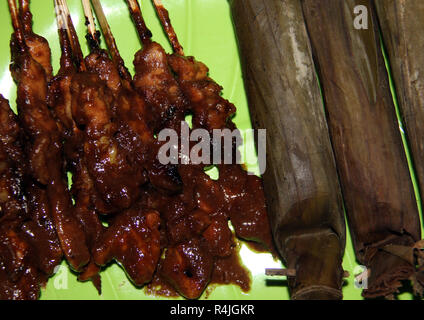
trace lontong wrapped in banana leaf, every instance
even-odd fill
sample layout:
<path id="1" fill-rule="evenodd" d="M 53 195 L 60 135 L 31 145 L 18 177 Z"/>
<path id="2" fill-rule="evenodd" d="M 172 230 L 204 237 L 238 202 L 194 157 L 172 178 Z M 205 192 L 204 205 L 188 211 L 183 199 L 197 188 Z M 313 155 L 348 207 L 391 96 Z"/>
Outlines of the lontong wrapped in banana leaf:
<path id="1" fill-rule="evenodd" d="M 348 219 L 357 259 L 368 268 L 367 288 L 363 293 L 364 297 L 390 297 L 397 292 L 402 280 L 410 279 L 416 275 L 415 263 L 412 254 L 414 244 L 420 239 L 420 225 L 416 201 L 389 85 L 388 77 L 382 53 L 376 20 L 371 1 L 357 0 L 303 0 L 304 15 L 306 22 L 323 87 L 330 131 L 343 190 Z"/>
<path id="2" fill-rule="evenodd" d="M 375 3 L 385 45 L 389 58 L 392 74 L 394 80 L 401 113 L 405 124 L 409 142 L 421 190 L 424 190 L 424 125 L 424 73 L 424 1 L 420 0 L 397 1 L 395 0 L 377 0 Z"/>
<path id="3" fill-rule="evenodd" d="M 303 18 L 301 3 L 297 0 L 233 0 L 231 9 L 240 47 L 251 113 L 256 128 L 267 128 L 267 168 L 263 176 L 274 240 L 284 262 L 291 272 L 288 279 L 292 299 L 342 299 L 342 284 L 343 272 L 341 264 L 345 245 L 345 229 L 341 193 L 318 83 L 313 65 L 311 50 Z"/>

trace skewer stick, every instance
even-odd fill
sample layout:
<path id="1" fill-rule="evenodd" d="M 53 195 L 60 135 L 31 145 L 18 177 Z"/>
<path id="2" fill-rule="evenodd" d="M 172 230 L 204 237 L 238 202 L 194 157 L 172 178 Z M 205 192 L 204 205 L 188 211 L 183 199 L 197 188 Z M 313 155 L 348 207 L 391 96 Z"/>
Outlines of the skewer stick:
<path id="1" fill-rule="evenodd" d="M 61 4 L 60 6 L 59 0 L 54 0 L 54 4 L 59 35 L 60 45 L 62 53 L 61 60 L 61 67 L 68 67 L 73 66 L 72 55 L 72 49 L 70 41 L 67 34 L 67 29 L 64 15 L 61 9 Z"/>
<path id="2" fill-rule="evenodd" d="M 280 276 L 295 277 L 296 275 L 296 270 L 294 269 L 283 269 L 279 268 L 275 269 L 270 268 L 266 269 L 265 270 L 265 275 L 270 276 Z M 350 277 L 350 273 L 348 271 L 344 271 L 343 276 L 343 278 L 347 278 Z"/>
<path id="3" fill-rule="evenodd" d="M 17 9 L 15 0 L 8 0 L 9 9 L 15 34 L 16 38 L 23 49 L 24 48 L 26 47 L 24 39 L 24 37 L 20 23 L 19 15 Z"/>
<path id="4" fill-rule="evenodd" d="M 142 16 L 141 10 L 137 0 L 126 0 L 130 11 L 130 13 L 136 26 L 139 36 L 143 44 L 148 44 L 151 42 L 152 34 L 150 30 L 147 27 Z"/>
<path id="5" fill-rule="evenodd" d="M 294 269 L 265 269 L 265 275 L 270 276 L 282 276 L 295 277 L 296 275 L 296 270 Z"/>
<path id="6" fill-rule="evenodd" d="M 157 14 L 164 29 L 172 46 L 174 52 L 179 55 L 184 56 L 184 53 L 183 48 L 178 40 L 178 38 L 172 25 L 170 20 L 168 11 L 166 9 L 163 5 L 161 0 L 153 0 L 153 1 Z"/>
<path id="7" fill-rule="evenodd" d="M 59 4 L 58 0 L 54 0 L 54 9 L 55 9 L 57 25 L 59 30 L 66 30 L 65 22 L 63 18 L 62 12 L 60 8 L 60 4 Z"/>
<path id="8" fill-rule="evenodd" d="M 61 7 L 65 22 L 66 29 L 72 49 L 72 52 L 78 68 L 80 72 L 86 71 L 86 68 L 81 48 L 79 42 L 77 34 L 72 21 L 68 6 L 66 0 L 59 0 L 60 7 Z"/>
<path id="9" fill-rule="evenodd" d="M 96 26 L 94 20 L 93 14 L 91 9 L 90 0 L 82 0 L 83 7 L 87 25 L 88 31 L 87 39 L 91 48 L 94 49 L 99 49 L 100 47 L 100 41 L 98 32 L 96 30 Z"/>
<path id="10" fill-rule="evenodd" d="M 121 77 L 126 80 L 131 81 L 131 76 L 128 70 L 125 66 L 125 64 L 119 52 L 116 42 L 109 25 L 106 17 L 103 10 L 100 0 L 91 0 L 93 6 L 97 17 L 100 24 L 101 30 L 104 36 L 105 40 L 113 61 L 119 72 Z"/>
<path id="11" fill-rule="evenodd" d="M 29 0 L 19 0 L 19 9 L 21 20 L 23 24 L 24 31 L 25 33 L 29 33 L 32 32 L 32 15 L 29 9 Z"/>

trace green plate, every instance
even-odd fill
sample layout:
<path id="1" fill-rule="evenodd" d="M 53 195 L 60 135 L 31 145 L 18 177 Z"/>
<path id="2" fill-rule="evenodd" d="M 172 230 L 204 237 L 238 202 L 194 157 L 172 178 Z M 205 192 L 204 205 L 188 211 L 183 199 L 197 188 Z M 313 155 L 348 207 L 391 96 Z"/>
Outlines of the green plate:
<path id="1" fill-rule="evenodd" d="M 209 66 L 211 77 L 224 87 L 223 95 L 237 106 L 237 113 L 235 121 L 239 129 L 251 129 L 251 124 L 241 72 L 238 51 L 227 0 L 163 0 L 164 5 L 169 11 L 172 22 L 187 55 L 192 55 Z M 102 295 L 99 296 L 91 283 L 81 283 L 76 280 L 76 276 L 69 271 L 67 264 L 63 262 L 55 275 L 49 281 L 46 288 L 42 290 L 41 299 L 163 299 L 145 293 L 144 289 L 137 289 L 129 281 L 121 267 L 115 263 L 106 268 L 102 273 Z M 250 270 L 252 277 L 252 290 L 245 294 L 236 286 L 231 285 L 225 286 L 221 285 L 211 288 L 203 295 L 202 299 L 244 300 L 249 299 L 269 300 L 280 299 L 284 300 L 289 298 L 285 277 L 270 278 L 264 275 L 264 268 L 281 267 L 280 262 L 276 261 L 268 254 L 251 252 L 244 243 L 240 243 L 240 253 L 244 265 Z M 130 71 L 134 72 L 132 63 L 134 55 L 140 48 L 140 43 L 130 17 L 124 0 L 103 0 L 102 4 L 121 53 Z M 1 29 L 0 54 L 0 93 L 10 100 L 12 107 L 15 108 L 16 88 L 9 71 L 10 56 L 9 43 L 12 27 L 6 0 L 0 2 L 0 25 Z M 58 71 L 60 51 L 53 4 L 53 0 L 31 0 L 31 8 L 34 18 L 34 31 L 48 39 L 52 50 L 54 72 Z M 361 290 L 354 286 L 354 274 L 358 274 L 360 270 L 354 256 L 351 241 L 348 234 L 346 253 L 344 259 L 344 269 L 350 272 L 350 276 L 346 279 L 343 291 L 345 299 L 361 299 Z M 143 0 L 141 4 L 146 23 L 153 33 L 154 40 L 162 44 L 169 53 L 171 50 L 150 1 Z M 86 32 L 82 7 L 80 0 L 68 0 L 73 20 L 81 41 L 84 53 L 88 54 L 88 48 L 84 37 Z M 244 151 L 250 170 L 256 170 L 254 147 L 251 137 L 246 138 Z M 402 294 L 401 298 L 411 299 L 410 294 Z"/>

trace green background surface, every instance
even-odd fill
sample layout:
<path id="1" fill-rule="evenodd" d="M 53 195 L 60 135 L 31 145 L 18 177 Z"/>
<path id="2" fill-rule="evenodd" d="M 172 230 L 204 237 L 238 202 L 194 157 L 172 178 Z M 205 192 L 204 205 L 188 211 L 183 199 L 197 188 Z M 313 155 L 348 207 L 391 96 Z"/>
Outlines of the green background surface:
<path id="1" fill-rule="evenodd" d="M 187 55 L 192 55 L 210 67 L 210 76 L 224 87 L 223 96 L 238 106 L 235 121 L 239 129 L 250 129 L 251 125 L 237 47 L 228 4 L 226 0 L 163 0 L 164 5 L 169 11 L 172 22 Z M 143 289 L 136 288 L 130 283 L 121 267 L 114 263 L 102 271 L 102 296 L 98 295 L 92 284 L 78 282 L 75 275 L 70 272 L 66 262 L 63 262 L 57 273 L 49 281 L 46 288 L 42 290 L 41 299 L 165 299 L 146 294 Z M 244 243 L 240 243 L 240 253 L 244 265 L 250 270 L 252 277 L 252 290 L 245 294 L 235 285 L 210 287 L 201 299 L 245 300 L 249 299 L 270 300 L 289 299 L 285 277 L 265 277 L 264 268 L 273 268 L 281 266 L 280 262 L 276 261 L 268 254 L 251 252 Z M 130 71 L 134 72 L 132 63 L 134 55 L 141 46 L 124 0 L 102 0 L 105 12 L 117 42 L 118 47 Z M 10 100 L 11 105 L 15 109 L 16 88 L 9 71 L 10 56 L 9 43 L 12 27 L 6 1 L 0 1 L 0 23 L 1 29 L 0 52 L 0 93 Z M 49 41 L 52 51 L 54 72 L 58 71 L 60 51 L 53 4 L 53 0 L 31 0 L 31 8 L 34 18 L 34 31 L 43 36 Z M 354 274 L 358 274 L 358 265 L 355 259 L 349 233 L 342 267 L 350 273 L 343 288 L 344 299 L 361 299 L 361 290 L 354 287 Z M 154 36 L 154 40 L 162 44 L 169 53 L 171 50 L 150 1 L 142 0 L 141 4 L 143 15 Z M 84 37 L 86 32 L 82 7 L 80 0 L 68 0 L 73 21 L 78 32 L 84 53 L 88 54 L 88 48 Z M 253 141 L 249 137 L 245 142 L 245 156 L 250 164 L 255 158 Z M 400 299 L 411 299 L 409 292 L 399 296 Z M 249 170 L 258 170 L 254 164 L 249 166 Z"/>

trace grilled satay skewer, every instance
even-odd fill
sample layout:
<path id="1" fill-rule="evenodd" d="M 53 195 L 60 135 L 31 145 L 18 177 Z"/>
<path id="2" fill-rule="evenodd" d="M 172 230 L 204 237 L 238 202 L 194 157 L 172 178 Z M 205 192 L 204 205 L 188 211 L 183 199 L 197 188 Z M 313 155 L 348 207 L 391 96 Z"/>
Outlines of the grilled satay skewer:
<path id="1" fill-rule="evenodd" d="M 95 245 L 104 229 L 95 209 L 99 196 L 94 188 L 94 185 L 87 168 L 83 154 L 83 132 L 78 127 L 72 117 L 72 110 L 71 85 L 73 78 L 78 71 L 77 67 L 74 62 L 79 60 L 74 59 L 70 36 L 71 32 L 66 31 L 73 26 L 72 21 L 67 15 L 66 4 L 59 0 L 55 0 L 56 17 L 57 21 L 62 54 L 60 62 L 60 69 L 58 73 L 51 82 L 49 88 L 49 103 L 56 117 L 57 122 L 61 130 L 64 141 L 65 155 L 67 163 L 67 168 L 72 174 L 72 187 L 71 191 L 75 200 L 74 211 L 75 215 L 82 226 L 85 234 L 87 247 L 90 249 L 91 257 L 89 264 L 83 268 L 78 276 L 79 281 L 84 281 L 91 280 L 100 294 L 101 291 L 101 282 L 99 273 L 100 269 L 94 262 L 92 256 Z M 85 69 L 85 65 L 77 62 L 78 66 Z"/>
<path id="2" fill-rule="evenodd" d="M 124 268 L 132 282 L 137 286 L 141 286 L 151 281 L 161 253 L 159 225 L 159 213 L 154 210 L 147 210 L 136 204 L 132 209 L 124 211 L 112 220 L 109 227 L 96 251 L 95 260 L 100 265 L 105 265 L 113 259 L 117 260 Z M 144 121 L 145 115 L 145 104 L 141 97 L 131 88 L 131 78 L 115 46 L 115 51 L 112 55 L 112 61 L 110 60 L 106 51 L 100 50 L 98 41 L 92 42 L 94 34 L 98 34 L 94 27 L 88 29 L 92 32 L 88 37 L 92 44 L 92 52 L 86 59 L 88 69 L 97 74 L 106 83 L 113 93 L 119 106 L 114 112 L 119 128 L 118 139 L 125 149 L 136 158 L 134 166 L 146 167 L 149 177 L 153 169 L 149 164 L 153 159 L 142 159 L 149 155 L 156 155 L 155 149 L 153 145 L 153 134 L 149 129 Z M 113 35 L 105 29 L 109 48 L 114 44 Z M 87 3 L 84 8 L 89 21 L 93 21 L 90 7 Z M 157 180 L 153 181 L 150 176 L 150 182 L 157 186 Z M 96 10 L 102 9 L 99 2 Z M 122 246 L 123 241 L 127 244 Z M 104 17 L 103 22 L 107 23 Z M 157 177 L 157 172 L 153 175 Z"/>
<path id="3" fill-rule="evenodd" d="M 54 268 L 61 262 L 63 254 L 52 219 L 46 192 L 37 185 L 29 172 L 25 134 L 19 124 L 18 118 L 10 108 L 7 101 L 0 95 L 0 148 L 2 167 L 0 217 L 1 231 L 1 253 L 2 261 L 0 299 L 36 299 L 40 293 L 40 288 L 54 272 Z M 25 28 L 24 37 L 30 46 L 29 50 L 42 62 L 44 58 L 48 58 L 50 54 L 46 40 L 33 34 L 29 23 L 29 28 Z M 23 20 L 21 8 L 19 18 Z M 44 53 L 39 47 L 48 49 Z M 48 66 L 44 64 L 48 73 Z"/>
<path id="4" fill-rule="evenodd" d="M 115 68 L 112 67 L 106 52 L 103 51 L 102 58 L 87 58 L 87 63 L 91 62 L 91 64 L 102 79 L 107 81 L 118 97 L 120 107 L 117 116 L 122 123 L 126 125 L 126 133 L 121 134 L 127 138 L 120 140 L 126 145 L 126 149 L 130 149 L 137 155 L 136 162 L 145 168 L 151 184 L 158 188 L 171 193 L 175 193 L 181 191 L 181 182 L 178 176 L 176 166 L 171 164 L 165 166 L 160 163 L 158 158 L 159 150 L 162 144 L 154 138 L 154 132 L 150 126 L 150 119 L 154 113 L 149 111 L 149 107 L 142 96 L 133 89 L 130 75 L 119 53 L 113 36 L 101 6 L 100 1 L 92 1 L 102 28 Z M 121 78 L 119 87 L 114 82 L 117 77 L 105 77 L 106 71 L 94 66 L 97 65 L 102 66 L 100 60 L 106 65 L 108 70 L 117 70 Z M 128 139 L 131 135 L 135 139 Z M 116 76 L 116 71 L 112 73 Z"/>
<path id="5" fill-rule="evenodd" d="M 173 49 L 174 53 L 169 58 L 169 62 L 171 69 L 177 74 L 176 78 L 183 92 L 189 101 L 191 110 L 193 114 L 193 128 L 204 128 L 208 130 L 212 133 L 212 129 L 222 129 L 226 128 L 235 129 L 235 127 L 230 120 L 231 116 L 235 114 L 236 107 L 224 99 L 219 97 L 222 87 L 217 84 L 211 79 L 208 76 L 209 69 L 203 63 L 196 61 L 194 57 L 185 57 L 180 43 L 170 21 L 168 12 L 163 6 L 161 1 L 153 1 L 155 8 Z"/>
<path id="6" fill-rule="evenodd" d="M 28 154 L 30 158 L 30 171 L 35 180 L 46 190 L 53 219 L 63 252 L 71 266 L 76 270 L 80 270 L 89 261 L 89 253 L 85 243 L 84 233 L 72 213 L 72 204 L 65 176 L 60 132 L 46 104 L 47 94 L 47 78 L 45 68 L 33 58 L 32 51 L 28 48 L 20 21 L 15 1 L 9 0 L 9 4 L 15 33 L 12 37 L 11 43 L 12 57 L 11 72 L 18 86 L 17 103 L 19 121 L 29 140 L 28 147 Z"/>
<path id="7" fill-rule="evenodd" d="M 81 60 L 81 64 L 87 72 L 80 70 L 71 70 L 71 88 L 65 88 L 68 94 L 64 106 L 60 98 L 64 94 L 55 94 L 59 97 L 58 114 L 65 115 L 64 122 L 72 124 L 68 128 L 77 140 L 68 139 L 66 144 L 71 144 L 71 148 L 77 149 L 75 162 L 71 170 L 74 174 L 73 181 L 73 188 L 77 208 L 77 212 L 86 232 L 91 238 L 87 239 L 93 258 L 87 269 L 79 278 L 96 280 L 98 269 L 97 265 L 103 266 L 114 258 L 123 265 L 131 280 L 138 286 L 150 281 L 160 255 L 159 237 L 159 214 L 153 210 L 144 210 L 132 205 L 132 208 L 121 212 L 121 207 L 115 208 L 116 214 L 109 222 L 109 228 L 104 233 L 98 218 L 96 211 L 104 212 L 98 205 L 98 201 L 89 201 L 95 192 L 91 173 L 87 169 L 90 159 L 86 157 L 86 145 L 97 141 L 95 130 L 102 130 L 105 119 L 110 122 L 107 126 L 117 126 L 111 119 L 112 107 L 116 102 L 120 86 L 120 79 L 108 57 L 99 47 L 99 40 L 94 27 L 89 28 L 91 32 L 90 44 L 92 52 L 85 60 Z M 67 57 L 66 52 L 75 50 L 78 56 L 80 51 L 79 43 L 67 7 L 66 1 L 61 1 L 67 23 L 68 32 L 62 32 L 62 42 L 69 39 L 66 34 L 74 41 L 72 50 L 67 46 L 62 47 L 64 53 L 63 58 Z M 118 141 L 109 136 L 102 136 L 100 140 L 108 138 L 112 141 L 114 148 L 127 158 L 129 155 L 118 145 Z M 86 127 L 81 131 L 78 125 L 78 116 L 83 116 L 88 123 Z M 86 109 L 90 106 L 85 99 L 89 100 L 89 95 L 94 97 L 92 105 L 97 109 L 91 111 Z M 112 68 L 99 70 L 95 68 L 104 61 Z M 138 179 L 135 175 L 130 178 L 125 176 L 126 172 L 117 170 L 113 174 L 123 173 L 119 178 Z M 100 78 L 105 76 L 109 83 L 110 89 Z M 112 72 L 115 77 L 116 88 L 111 79 Z M 60 112 L 64 108 L 70 108 L 72 112 Z M 110 156 L 110 161 L 119 156 L 113 153 Z M 74 98 L 69 98 L 70 94 L 74 94 Z M 83 92 L 77 91 L 82 87 Z M 104 95 L 96 96 L 100 92 Z M 120 105 L 117 110 L 123 109 Z M 86 4 L 85 9 L 90 8 Z M 91 15 L 91 11 L 85 14 Z M 87 94 L 88 98 L 83 97 Z"/>
<path id="8" fill-rule="evenodd" d="M 228 234 L 225 225 L 231 217 L 235 226 L 237 235 L 245 239 L 253 240 L 264 243 L 269 248 L 273 247 L 267 219 L 261 183 L 256 177 L 248 176 L 239 165 L 220 167 L 220 179 L 216 182 L 205 178 L 190 165 L 179 165 L 179 171 L 185 186 L 190 186 L 190 177 L 198 183 L 195 190 L 208 189 L 213 191 L 211 198 L 216 197 L 214 202 L 208 201 L 207 197 L 199 196 L 197 200 L 199 204 L 197 209 L 210 217 L 211 221 L 208 229 L 202 235 L 209 243 L 218 235 Z M 145 36 L 150 34 L 146 29 L 137 2 L 128 0 L 131 14 L 137 26 L 138 31 L 143 42 L 143 49 L 136 54 L 135 64 L 136 68 L 136 75 L 134 79 L 135 86 L 140 90 L 146 92 L 153 86 L 149 86 L 153 77 L 149 77 L 148 60 L 155 61 L 148 55 L 158 58 L 158 54 L 153 55 L 152 44 Z M 160 89 L 172 86 L 171 97 L 178 97 L 179 101 L 184 103 L 181 108 L 184 112 L 193 111 L 193 119 L 198 119 L 199 113 L 205 114 L 204 109 L 196 113 L 193 106 L 194 102 L 184 96 L 184 89 L 169 69 L 169 61 L 173 58 L 164 54 L 161 63 L 165 74 L 169 75 L 168 82 L 162 83 L 158 81 Z M 211 254 L 215 257 L 215 270 L 225 269 L 223 265 L 229 257 Z M 173 268 L 167 268 L 173 265 L 171 250 L 168 261 L 164 261 L 165 271 Z M 226 103 L 221 106 L 220 111 L 210 109 L 212 118 L 216 115 L 212 113 L 219 113 L 230 105 Z M 224 215 L 216 215 L 216 205 L 224 203 L 226 207 L 218 209 Z M 180 291 L 184 290 L 184 277 L 180 276 L 183 281 L 176 285 Z M 220 202 L 220 193 L 233 195 Z M 173 33 L 174 48 L 182 48 L 177 43 L 175 33 Z M 212 130 L 213 126 L 206 126 L 194 125 L 194 128 L 206 128 Z M 222 121 L 215 121 L 222 124 L 214 127 L 223 129 Z M 179 253 L 177 255 L 182 261 L 186 258 Z M 181 121 L 177 112 L 175 116 L 176 120 Z M 212 279 L 217 280 L 215 271 Z M 216 233 L 210 231 L 216 226 Z M 236 253 L 230 251 L 230 257 Z M 168 23 L 168 30 L 173 27 Z M 236 212 L 244 212 L 237 216 Z M 249 228 L 243 228 L 248 224 Z M 158 90 L 157 92 L 167 92 Z M 171 277 L 171 281 L 176 280 Z"/>
<path id="9" fill-rule="evenodd" d="M 133 80 L 134 87 L 145 99 L 148 104 L 152 109 L 149 121 L 149 125 L 155 133 L 165 128 L 170 128 L 180 133 L 181 121 L 184 121 L 189 105 L 182 92 L 168 65 L 168 58 L 164 49 L 157 43 L 151 40 L 152 34 L 144 22 L 138 2 L 135 0 L 126 0 L 141 41 L 143 45 L 143 49 L 138 51 L 135 56 L 134 63 L 136 73 Z"/>
<path id="10" fill-rule="evenodd" d="M 144 169 L 149 180 L 155 187 L 171 193 L 175 193 L 181 191 L 181 183 L 178 177 L 176 167 L 172 164 L 165 166 L 160 163 L 157 156 L 161 145 L 154 137 L 154 133 L 148 125 L 149 111 L 142 96 L 132 88 L 131 77 L 120 55 L 99 1 L 93 1 L 102 26 L 112 59 L 110 59 L 106 51 L 99 48 L 93 48 L 92 53 L 85 59 L 89 70 L 99 75 L 100 79 L 104 80 L 113 93 L 117 102 L 117 107 L 114 112 L 116 120 L 119 126 L 119 133 L 117 137 L 121 144 L 129 153 L 133 155 L 132 160 L 135 164 Z M 94 34 L 98 33 L 95 27 L 88 30 L 93 30 Z M 85 14 L 90 15 L 91 9 Z M 84 7 L 89 9 L 91 8 L 87 5 Z"/>
<path id="11" fill-rule="evenodd" d="M 168 57 L 169 66 L 176 75 L 176 79 L 180 88 L 190 104 L 190 109 L 193 114 L 193 128 L 202 128 L 207 130 L 211 133 L 217 129 L 225 129 L 236 130 L 235 126 L 231 119 L 236 110 L 235 106 L 221 96 L 222 87 L 208 77 L 208 70 L 207 66 L 191 57 L 181 56 L 182 50 L 171 24 L 168 13 L 160 1 L 154 1 L 155 7 L 167 33 L 175 52 Z M 231 165 L 219 165 L 220 177 L 218 181 L 226 192 L 234 195 L 229 203 L 231 220 L 239 237 L 261 243 L 270 250 L 274 250 L 265 204 L 262 182 L 255 176 L 249 175 L 237 164 Z M 262 200 L 256 202 L 257 206 L 253 208 L 247 208 L 246 204 L 252 205 L 249 198 L 256 198 Z M 235 144 L 232 151 L 235 162 L 237 152 Z M 245 228 L 245 220 L 251 220 L 251 227 Z"/>
<path id="12" fill-rule="evenodd" d="M 117 102 L 111 91 L 94 72 L 83 72 L 86 68 L 86 63 L 82 57 L 80 45 L 65 2 L 62 1 L 68 24 L 68 31 L 74 54 L 80 62 L 79 73 L 74 75 L 71 86 L 72 100 L 72 116 L 78 127 L 82 129 L 84 138 L 84 152 L 85 162 L 89 173 L 94 183 L 95 188 L 101 196 L 104 204 L 102 209 L 100 205 L 96 208 L 106 214 L 117 212 L 128 208 L 138 199 L 140 191 L 139 187 L 143 182 L 142 171 L 135 167 L 131 166 L 127 159 L 128 153 L 121 147 L 116 138 L 118 127 L 113 120 L 115 107 Z"/>
<path id="13" fill-rule="evenodd" d="M 29 8 L 29 0 L 19 0 L 19 13 L 22 24 L 22 31 L 24 35 L 26 45 L 33 59 L 37 61 L 43 68 L 46 75 L 47 81 L 50 81 L 52 77 L 51 54 L 50 48 L 48 43 L 46 39 L 34 33 L 32 29 L 32 15 Z"/>
<path id="14" fill-rule="evenodd" d="M 406 259 L 399 253 L 406 250 L 412 251 L 415 243 L 421 239 L 420 224 L 416 200 L 389 85 L 389 81 L 381 48 L 375 13 L 372 8 L 372 1 L 347 0 L 343 1 L 335 0 L 326 1 L 303 0 L 303 9 L 306 22 L 323 88 L 329 127 L 342 187 L 349 224 L 358 261 L 369 269 L 368 288 L 362 293 L 366 297 L 390 297 L 398 291 L 402 281 L 414 276 L 416 269 L 414 259 Z M 354 8 L 359 5 L 365 5 L 368 13 L 368 28 L 358 29 L 354 27 L 355 21 Z"/>
<path id="15" fill-rule="evenodd" d="M 191 165 L 178 165 L 178 171 L 183 183 L 183 193 L 170 197 L 147 191 L 148 204 L 158 209 L 163 217 L 167 236 L 169 240 L 164 259 L 160 260 L 158 275 L 160 279 L 164 279 L 174 287 L 179 293 L 187 298 L 194 299 L 200 296 L 214 275 L 213 270 L 215 261 L 221 257 L 225 257 L 227 262 L 238 263 L 234 247 L 233 235 L 228 227 L 228 218 L 223 210 L 222 206 L 225 202 L 224 195 L 217 184 L 205 174 L 202 167 Z M 136 72 L 134 79 L 134 86 L 145 98 L 157 120 L 153 122 L 154 129 L 159 130 L 170 127 L 179 133 L 188 105 L 168 65 L 167 56 L 163 48 L 158 44 L 151 41 L 151 33 L 146 27 L 137 2 L 128 0 L 130 10 L 143 44 L 143 49 L 137 52 L 135 60 Z M 220 276 L 216 276 L 216 280 L 227 283 L 242 279 L 238 284 L 245 290 L 249 289 L 248 273 L 242 268 L 236 268 L 240 274 L 228 274 L 225 267 L 218 268 Z M 188 252 L 196 252 L 197 259 L 193 260 Z"/>
<path id="16" fill-rule="evenodd" d="M 146 107 L 143 99 L 131 87 L 131 78 L 120 56 L 103 12 L 100 2 L 93 1 L 96 12 L 101 22 L 103 33 L 106 37 L 109 48 L 112 52 L 112 62 L 105 51 L 95 47 L 93 51 L 86 59 L 88 68 L 99 75 L 109 86 L 120 103 L 120 107 L 116 111 L 116 118 L 120 125 L 120 135 L 128 138 L 121 140 L 127 150 L 141 158 L 134 164 L 144 166 L 148 172 L 150 183 L 158 189 L 166 189 L 174 192 L 179 191 L 179 182 L 176 189 L 169 188 L 169 183 L 159 183 L 167 178 L 158 174 L 151 162 L 156 159 L 157 151 L 156 143 L 153 138 L 153 133 L 145 123 L 146 113 Z M 104 238 L 104 244 L 99 247 L 97 253 L 97 263 L 104 265 L 114 258 L 123 265 L 134 285 L 141 286 L 152 280 L 160 255 L 161 249 L 157 227 L 159 223 L 159 216 L 157 212 L 150 210 L 143 210 L 139 205 L 131 210 L 124 212 L 113 221 L 110 229 Z M 144 257 L 132 254 L 119 244 L 121 240 L 115 234 L 119 229 L 131 230 L 124 240 L 129 243 L 134 243 L 133 246 L 138 248 L 137 252 L 142 253 Z M 150 233 L 149 237 L 145 234 L 139 232 L 139 228 L 129 222 L 141 219 L 146 231 Z M 91 10 L 84 13 L 88 16 L 92 14 Z M 118 73 L 122 75 L 119 81 Z M 147 156 L 148 161 L 142 159 Z M 143 240 L 149 238 L 153 241 Z M 129 145 L 126 141 L 132 142 Z"/>

